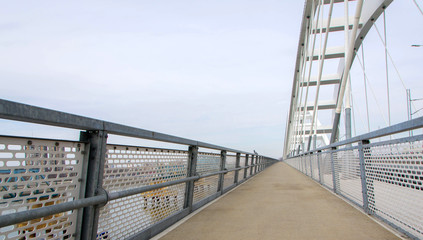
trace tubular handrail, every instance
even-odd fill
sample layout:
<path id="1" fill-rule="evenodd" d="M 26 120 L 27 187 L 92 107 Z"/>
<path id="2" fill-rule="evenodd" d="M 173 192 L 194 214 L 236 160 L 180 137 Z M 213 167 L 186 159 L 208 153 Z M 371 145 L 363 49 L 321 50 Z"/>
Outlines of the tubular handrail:
<path id="1" fill-rule="evenodd" d="M 0 118 L 24 122 L 35 123 L 54 126 L 75 129 L 105 131 L 108 133 L 122 136 L 133 137 L 185 145 L 189 145 L 231 152 L 235 152 L 244 154 L 255 155 L 254 153 L 247 152 L 194 140 L 142 129 L 96 119 L 49 109 L 34 106 L 0 99 Z"/>
<path id="2" fill-rule="evenodd" d="M 183 208 L 178 214 L 182 215 L 194 210 L 193 206 L 194 182 L 200 179 L 219 174 L 218 189 L 215 195 L 209 196 L 207 201 L 223 194 L 229 189 L 239 184 L 263 170 L 278 160 L 256 154 L 184 138 L 100 120 L 53 110 L 0 99 L 0 118 L 18 121 L 82 130 L 79 142 L 88 144 L 89 151 L 84 151 L 83 171 L 87 171 L 84 176 L 85 182 L 81 189 L 80 198 L 47 206 L 19 211 L 0 216 L 0 228 L 70 211 L 84 208 L 83 212 L 75 213 L 78 218 L 76 224 L 82 228 L 76 239 L 94 238 L 97 231 L 99 212 L 100 207 L 105 206 L 111 201 L 159 189 L 178 184 L 186 183 L 185 190 Z M 107 134 L 113 134 L 123 136 L 180 144 L 189 146 L 189 150 L 163 149 L 160 150 L 183 151 L 187 156 L 187 174 L 180 179 L 149 185 L 140 186 L 123 190 L 113 191 L 104 189 L 102 183 L 107 151 Z M 220 159 L 219 171 L 204 174 L 196 173 L 196 167 L 198 156 L 211 154 Z M 236 171 L 231 187 L 224 187 L 224 174 Z M 236 168 L 225 169 L 226 156 L 236 157 Z M 198 147 L 219 150 L 220 154 L 198 152 Z M 241 153 L 245 155 L 245 166 L 240 166 Z M 244 170 L 243 181 L 238 181 L 238 172 Z M 151 226 L 163 230 L 163 226 L 158 223 Z M 141 232 L 147 236 L 152 236 L 148 229 Z M 246 168 L 250 168 L 250 173 L 248 178 Z M 246 163 L 251 156 L 251 164 Z M 165 221 L 175 221 L 172 217 Z M 237 153 L 234 155 L 226 154 L 228 152 Z M 201 204 L 205 204 L 204 200 Z"/>
<path id="3" fill-rule="evenodd" d="M 309 154 L 315 152 L 335 148 L 341 146 L 358 142 L 386 136 L 391 135 L 398 133 L 412 130 L 423 127 L 423 117 L 421 117 L 400 123 L 364 134 L 345 140 L 341 141 L 328 145 L 303 153 L 290 157 L 291 158 Z"/>
<path id="4" fill-rule="evenodd" d="M 27 221 L 52 215 L 68 211 L 95 205 L 107 204 L 109 201 L 118 199 L 162 188 L 191 181 L 196 181 L 202 178 L 244 169 L 265 164 L 264 162 L 247 166 L 219 171 L 203 175 L 199 175 L 171 181 L 135 188 L 110 193 L 103 189 L 100 194 L 93 197 L 84 198 L 69 202 L 61 203 L 55 205 L 42 207 L 42 208 L 33 209 L 21 212 L 8 214 L 0 216 L 0 228 L 3 227 Z"/>

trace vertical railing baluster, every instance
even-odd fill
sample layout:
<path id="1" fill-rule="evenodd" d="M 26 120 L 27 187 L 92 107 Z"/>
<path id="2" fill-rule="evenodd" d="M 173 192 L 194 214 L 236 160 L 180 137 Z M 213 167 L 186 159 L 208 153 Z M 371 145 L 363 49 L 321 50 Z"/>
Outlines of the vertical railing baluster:
<path id="1" fill-rule="evenodd" d="M 335 169 L 335 164 L 334 160 L 335 162 L 334 156 L 336 148 L 335 146 L 330 152 L 331 156 L 331 164 L 333 180 L 333 190 L 336 194 L 338 191 L 336 183 L 337 185 L 337 171 Z"/>
<path id="2" fill-rule="evenodd" d="M 240 153 L 236 153 L 236 166 L 234 167 L 239 168 L 240 166 Z M 237 184 L 238 182 L 239 174 L 239 170 L 236 170 L 235 173 L 234 180 L 234 184 Z"/>
<path id="3" fill-rule="evenodd" d="M 187 173 L 187 177 L 191 177 L 196 175 L 196 171 L 198 155 L 198 146 L 190 146 L 189 149 L 188 154 Z M 184 208 L 189 208 L 190 213 L 192 210 L 193 199 L 194 193 L 194 181 L 190 181 L 186 183 L 185 197 L 184 204 Z"/>
<path id="4" fill-rule="evenodd" d="M 85 132 L 80 132 L 80 141 L 89 143 L 89 157 L 88 166 L 86 187 L 85 198 L 92 197 L 99 194 L 102 188 L 104 168 L 106 154 L 107 140 L 107 131 L 89 131 Z M 100 206 L 91 206 L 84 208 L 83 213 L 82 228 L 80 232 L 80 239 L 96 239 L 98 224 L 99 216 L 99 212 Z"/>
<path id="5" fill-rule="evenodd" d="M 246 154 L 245 159 L 245 167 L 248 166 L 249 154 Z M 244 168 L 244 179 L 246 179 L 247 178 L 248 168 Z"/>
<path id="6" fill-rule="evenodd" d="M 257 154 L 255 160 L 254 166 L 255 164 L 254 169 L 254 175 L 257 174 L 257 169 L 258 165 L 256 164 L 258 164 L 258 160 L 259 156 Z"/>
<path id="7" fill-rule="evenodd" d="M 226 158 L 227 152 L 223 150 L 221 152 L 220 168 L 220 172 L 221 171 L 225 170 Z M 222 174 L 219 174 L 219 177 L 218 192 L 220 191 L 222 195 L 223 194 L 224 182 L 224 173 L 220 173 Z"/>
<path id="8" fill-rule="evenodd" d="M 253 168 L 255 155 L 251 155 L 250 171 L 250 176 L 253 175 Z"/>
<path id="9" fill-rule="evenodd" d="M 261 155 L 260 162 L 260 167 L 259 165 L 260 172 L 263 171 L 263 161 L 264 157 L 262 156 Z"/>
<path id="10" fill-rule="evenodd" d="M 319 177 L 319 183 L 322 184 L 322 173 L 321 162 L 320 164 L 321 160 L 321 151 L 320 149 L 317 153 L 317 157 L 316 155 L 318 167 Z"/>
<path id="11" fill-rule="evenodd" d="M 369 213 L 369 202 L 367 185 L 366 172 L 365 168 L 364 149 L 363 145 L 371 143 L 367 140 L 364 140 L 358 143 L 359 159 L 361 182 L 362 190 L 363 204 L 363 208 L 366 213 Z"/>
<path id="12" fill-rule="evenodd" d="M 310 176 L 313 180 L 313 163 L 312 165 L 313 152 L 310 152 L 309 155 L 310 170 Z"/>

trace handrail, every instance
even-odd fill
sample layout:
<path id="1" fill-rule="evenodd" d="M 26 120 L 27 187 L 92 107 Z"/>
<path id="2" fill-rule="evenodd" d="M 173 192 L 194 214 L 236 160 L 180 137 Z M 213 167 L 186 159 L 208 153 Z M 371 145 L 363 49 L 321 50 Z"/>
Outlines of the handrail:
<path id="1" fill-rule="evenodd" d="M 291 158 L 312 153 L 318 151 L 335 148 L 340 146 L 354 143 L 365 140 L 368 140 L 395 134 L 398 133 L 412 130 L 423 127 L 423 116 L 418 118 L 414 119 L 387 127 L 354 137 L 353 138 L 341 141 L 328 145 L 318 148 L 290 157 Z"/>
<path id="2" fill-rule="evenodd" d="M 11 120 L 48 125 L 73 129 L 94 130 L 102 130 L 112 134 L 130 137 L 140 138 L 178 144 L 198 146 L 206 148 L 240 153 L 244 154 L 255 155 L 254 153 L 247 152 L 194 140 L 142 129 L 96 119 L 49 109 L 34 106 L 0 99 L 0 118 Z"/>
<path id="3" fill-rule="evenodd" d="M 244 181 L 276 162 L 276 159 L 252 153 L 170 135 L 82 116 L 0 99 L 0 118 L 24 122 L 81 130 L 81 141 L 89 144 L 90 149 L 89 154 L 85 155 L 83 170 L 87 171 L 84 189 L 80 194 L 81 198 L 62 203 L 57 203 L 50 206 L 45 206 L 0 216 L 0 228 L 73 210 L 84 208 L 84 213 L 78 211 L 77 215 L 80 219 L 76 222 L 82 231 L 78 239 L 95 238 L 98 225 L 98 209 L 111 201 L 159 189 L 178 184 L 186 184 L 184 199 L 184 211 L 177 213 L 182 215 L 193 210 L 194 182 L 200 179 L 220 174 L 218 181 L 218 190 L 215 195 L 209 196 L 208 201 L 213 198 L 222 194 L 229 189 L 224 187 L 224 174 L 236 171 L 231 187 L 238 185 L 242 181 L 238 181 L 238 171 L 244 170 Z M 189 146 L 189 150 L 172 150 L 183 151 L 187 154 L 187 174 L 180 179 L 150 185 L 132 186 L 136 187 L 115 192 L 107 191 L 101 187 L 101 180 L 104 174 L 97 172 L 91 173 L 89 169 L 99 170 L 101 172 L 104 168 L 105 155 L 107 151 L 107 134 L 111 134 L 179 144 Z M 198 155 L 204 153 L 198 152 L 198 147 L 219 150 L 222 154 L 215 154 L 220 160 L 220 167 L 218 171 L 201 175 L 195 172 Z M 225 169 L 226 156 L 236 157 L 236 168 Z M 245 166 L 240 167 L 240 160 L 241 154 L 245 154 Z M 250 175 L 248 178 L 246 168 L 250 168 Z M 157 225 L 157 229 L 163 229 L 164 225 Z M 251 164 L 246 163 L 251 155 Z M 237 153 L 231 156 L 225 152 Z M 148 230 L 144 230 L 149 237 Z M 171 217 L 168 221 L 173 221 Z"/>
<path id="4" fill-rule="evenodd" d="M 11 225 L 16 224 L 34 219 L 40 218 L 68 211 L 85 207 L 103 204 L 107 204 L 109 201 L 134 195 L 178 184 L 184 183 L 190 181 L 194 181 L 211 176 L 252 167 L 265 164 L 263 163 L 260 163 L 247 166 L 225 170 L 223 171 L 219 171 L 203 175 L 199 175 L 157 184 L 124 190 L 117 192 L 112 192 L 110 193 L 103 189 L 100 194 L 93 197 L 84 198 L 73 201 L 44 207 L 21 212 L 8 214 L 0 216 L 0 228 Z"/>

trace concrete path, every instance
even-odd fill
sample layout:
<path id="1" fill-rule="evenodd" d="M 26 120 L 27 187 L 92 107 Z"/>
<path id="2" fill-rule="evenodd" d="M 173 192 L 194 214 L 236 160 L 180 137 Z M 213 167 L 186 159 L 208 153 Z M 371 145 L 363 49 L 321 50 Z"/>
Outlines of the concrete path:
<path id="1" fill-rule="evenodd" d="M 369 239 L 400 239 L 392 233 L 373 221 L 367 216 L 321 187 L 315 182 L 283 163 L 279 163 L 274 165 L 201 211 L 176 228 L 167 233 L 161 240 L 218 239 L 258 239 L 262 240 L 273 239 Z"/>

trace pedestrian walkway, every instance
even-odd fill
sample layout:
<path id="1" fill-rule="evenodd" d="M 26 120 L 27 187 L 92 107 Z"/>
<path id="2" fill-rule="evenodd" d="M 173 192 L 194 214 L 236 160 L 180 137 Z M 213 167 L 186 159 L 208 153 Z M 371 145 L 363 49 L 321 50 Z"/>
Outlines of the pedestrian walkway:
<path id="1" fill-rule="evenodd" d="M 258 239 L 262 240 L 273 239 L 369 239 L 401 239 L 377 223 L 361 212 L 320 186 L 309 178 L 283 163 L 278 163 L 269 168 L 193 216 L 163 236 L 160 240 L 219 239 Z"/>

